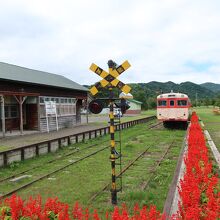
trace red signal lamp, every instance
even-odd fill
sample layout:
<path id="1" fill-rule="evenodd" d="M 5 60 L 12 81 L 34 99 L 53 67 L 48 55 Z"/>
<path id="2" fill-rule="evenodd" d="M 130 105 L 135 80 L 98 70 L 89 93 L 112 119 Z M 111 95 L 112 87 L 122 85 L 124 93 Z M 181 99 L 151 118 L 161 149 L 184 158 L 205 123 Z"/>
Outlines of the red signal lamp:
<path id="1" fill-rule="evenodd" d="M 94 100 L 90 102 L 88 107 L 91 113 L 95 114 L 99 114 L 102 110 L 104 106 L 102 101 L 97 99 L 98 100 Z"/>

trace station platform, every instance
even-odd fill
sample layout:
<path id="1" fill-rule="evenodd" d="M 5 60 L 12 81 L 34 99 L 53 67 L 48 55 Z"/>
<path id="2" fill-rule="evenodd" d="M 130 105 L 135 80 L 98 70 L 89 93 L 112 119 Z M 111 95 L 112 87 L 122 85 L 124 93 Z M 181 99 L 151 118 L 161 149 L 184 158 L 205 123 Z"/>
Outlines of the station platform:
<path id="1" fill-rule="evenodd" d="M 86 123 L 84 119 L 84 123 L 73 127 L 71 128 L 64 128 L 57 131 L 52 131 L 48 133 L 46 132 L 43 133 L 38 131 L 31 131 L 29 130 L 25 131 L 24 129 L 23 135 L 21 135 L 19 130 L 17 130 L 10 132 L 6 132 L 6 136 L 3 138 L 1 132 L 0 135 L 0 151 L 9 149 L 14 148 L 21 147 L 27 145 L 34 144 L 39 142 L 53 139 L 78 133 L 86 131 L 100 128 L 104 126 L 106 126 L 107 123 L 103 121 L 103 124 L 102 121 L 98 123 L 94 123 L 93 119 L 92 122 Z"/>

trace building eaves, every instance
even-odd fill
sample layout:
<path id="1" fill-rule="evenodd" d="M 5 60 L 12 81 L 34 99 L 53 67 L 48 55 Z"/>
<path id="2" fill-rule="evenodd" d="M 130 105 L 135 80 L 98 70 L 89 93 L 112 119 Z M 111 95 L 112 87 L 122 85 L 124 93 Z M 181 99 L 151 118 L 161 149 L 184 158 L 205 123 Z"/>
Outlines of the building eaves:
<path id="1" fill-rule="evenodd" d="M 27 68 L 14 65 L 6 63 L 0 62 L 0 79 L 7 80 L 17 81 L 27 83 L 37 84 L 42 85 L 55 87 L 66 88 L 74 90 L 84 91 L 88 92 L 88 89 L 77 83 L 63 76 L 46 72 Z"/>

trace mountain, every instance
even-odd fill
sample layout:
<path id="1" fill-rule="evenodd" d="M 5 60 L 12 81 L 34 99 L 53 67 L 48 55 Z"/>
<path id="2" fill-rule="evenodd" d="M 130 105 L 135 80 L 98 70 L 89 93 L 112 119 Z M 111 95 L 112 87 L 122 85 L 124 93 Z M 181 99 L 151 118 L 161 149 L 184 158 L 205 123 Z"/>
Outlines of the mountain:
<path id="1" fill-rule="evenodd" d="M 147 98 L 151 97 L 155 97 L 161 93 L 161 92 L 166 93 L 171 92 L 169 91 L 173 90 L 173 92 L 178 92 L 187 94 L 190 98 L 191 99 L 196 99 L 196 95 L 198 100 L 199 99 L 211 98 L 215 97 L 215 93 L 211 90 L 200 85 L 190 82 L 185 82 L 178 84 L 175 83 L 170 81 L 168 82 L 163 82 L 165 83 L 153 81 L 152 82 L 146 83 L 135 83 L 129 84 L 132 88 L 131 92 L 135 99 L 136 94 L 142 92 L 140 93 L 145 93 Z"/>
<path id="2" fill-rule="evenodd" d="M 142 106 L 144 109 L 151 108 L 155 108 L 156 106 L 156 98 L 159 94 L 164 93 L 168 93 L 172 91 L 187 94 L 193 103 L 198 103 L 206 105 L 214 104 L 216 98 L 218 94 L 217 93 L 213 91 L 213 85 L 213 84 L 217 86 L 214 88 L 218 88 L 219 84 L 209 83 L 205 83 L 201 85 L 196 84 L 188 81 L 189 82 L 183 82 L 179 84 L 177 84 L 171 81 L 166 82 L 162 82 L 152 81 L 153 82 L 145 83 L 132 83 L 128 84 L 132 87 L 131 93 L 135 99 L 142 102 Z M 94 97 L 98 98 L 105 98 L 109 96 L 109 92 L 107 88 L 101 88 L 103 89 L 99 89 L 99 93 Z M 113 96 L 118 98 L 120 91 L 117 90 L 119 89 L 114 88 L 113 91 L 114 95 Z M 211 84 L 212 88 L 212 89 L 206 88 L 207 84 L 209 87 L 210 85 Z M 85 86 L 88 87 L 92 87 L 90 86 Z M 219 90 L 215 89 L 215 91 Z"/>
<path id="3" fill-rule="evenodd" d="M 220 84 L 210 83 L 212 82 L 208 82 L 206 83 L 200 84 L 200 86 L 201 86 L 212 91 L 216 93 L 219 92 L 220 92 Z"/>

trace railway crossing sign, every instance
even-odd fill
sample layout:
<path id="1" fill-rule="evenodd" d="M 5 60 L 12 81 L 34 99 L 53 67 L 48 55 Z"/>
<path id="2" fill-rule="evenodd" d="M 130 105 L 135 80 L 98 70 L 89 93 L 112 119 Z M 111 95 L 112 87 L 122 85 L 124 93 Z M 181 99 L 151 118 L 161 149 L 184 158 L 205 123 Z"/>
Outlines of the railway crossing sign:
<path id="1" fill-rule="evenodd" d="M 125 112 L 129 107 L 125 100 L 121 99 L 120 105 L 113 102 L 117 99 L 113 98 L 113 92 L 111 88 L 116 87 L 126 94 L 130 92 L 131 88 L 127 85 L 120 81 L 120 80 L 116 78 L 131 66 L 128 61 L 123 62 L 119 67 L 114 61 L 110 60 L 108 62 L 109 72 L 107 72 L 95 64 L 91 64 L 90 69 L 91 70 L 98 75 L 103 78 L 103 79 L 95 84 L 90 90 L 92 95 L 96 95 L 99 91 L 99 89 L 108 86 L 109 92 L 109 98 L 103 99 L 109 101 L 109 106 L 110 112 L 109 110 L 110 127 L 109 131 L 110 131 L 111 154 L 110 156 L 112 172 L 111 198 L 113 206 L 117 204 L 117 192 L 122 190 L 122 179 L 121 182 L 121 189 L 116 188 L 116 165 L 120 165 L 121 170 L 121 135 L 118 136 L 120 140 L 116 142 L 119 143 L 120 148 L 120 152 L 116 151 L 115 131 L 114 116 L 114 106 L 121 109 L 121 112 Z M 89 107 L 90 111 L 96 114 L 101 112 L 103 105 L 102 101 L 97 99 L 89 102 Z M 117 159 L 120 159 L 119 163 L 115 163 Z M 119 125 L 120 123 L 120 117 L 119 119 Z"/>
<path id="2" fill-rule="evenodd" d="M 126 93 L 126 94 L 130 92 L 131 88 L 131 87 L 125 84 L 117 78 L 117 77 L 131 66 L 128 61 L 123 62 L 120 66 L 116 66 L 116 64 L 112 61 L 111 60 L 112 64 L 115 64 L 114 69 L 113 66 L 110 68 L 109 69 L 109 73 L 104 70 L 95 64 L 93 63 L 91 64 L 90 69 L 91 70 L 98 75 L 103 78 L 103 79 L 95 84 L 90 90 L 90 91 L 92 95 L 96 95 L 101 87 L 102 88 L 109 86 L 120 88 L 119 89 L 123 91 L 122 92 Z"/>

